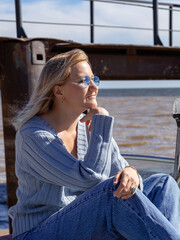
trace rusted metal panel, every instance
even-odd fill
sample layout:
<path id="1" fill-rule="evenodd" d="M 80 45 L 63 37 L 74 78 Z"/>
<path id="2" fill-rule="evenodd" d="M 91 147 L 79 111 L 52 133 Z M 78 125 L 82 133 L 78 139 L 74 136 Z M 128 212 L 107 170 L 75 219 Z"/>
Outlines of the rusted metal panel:
<path id="1" fill-rule="evenodd" d="M 43 43 L 38 41 L 8 41 L 0 42 L 0 76 L 1 88 L 3 121 L 4 139 L 5 149 L 6 171 L 7 184 L 8 202 L 8 207 L 9 207 L 15 204 L 17 200 L 16 197 L 17 179 L 15 175 L 15 130 L 11 123 L 12 118 L 17 112 L 27 101 L 33 90 L 34 82 L 38 79 L 43 66 L 45 61 L 45 51 L 43 47 Z M 39 57 L 40 59 L 38 63 Z"/>
<path id="2" fill-rule="evenodd" d="M 55 44 L 51 51 L 52 54 L 56 54 L 62 52 L 67 51 L 74 48 L 81 48 L 87 53 L 92 64 L 93 69 L 96 74 L 103 80 L 143 80 L 150 79 L 154 80 L 163 79 L 180 79 L 180 48 L 165 47 L 159 46 L 144 46 L 122 45 L 111 45 L 89 44 L 74 44 L 76 43 L 65 44 L 59 43 L 61 44 Z"/>

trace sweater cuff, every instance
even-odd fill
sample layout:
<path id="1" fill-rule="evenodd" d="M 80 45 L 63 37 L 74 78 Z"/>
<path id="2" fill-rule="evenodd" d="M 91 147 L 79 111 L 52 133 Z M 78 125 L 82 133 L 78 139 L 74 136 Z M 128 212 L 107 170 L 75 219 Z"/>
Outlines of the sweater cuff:
<path id="1" fill-rule="evenodd" d="M 114 118 L 111 116 L 96 114 L 94 115 L 93 116 L 91 128 L 91 133 L 92 135 L 95 134 L 101 135 L 103 138 L 104 142 L 108 142 L 111 139 L 112 135 L 113 128 Z"/>

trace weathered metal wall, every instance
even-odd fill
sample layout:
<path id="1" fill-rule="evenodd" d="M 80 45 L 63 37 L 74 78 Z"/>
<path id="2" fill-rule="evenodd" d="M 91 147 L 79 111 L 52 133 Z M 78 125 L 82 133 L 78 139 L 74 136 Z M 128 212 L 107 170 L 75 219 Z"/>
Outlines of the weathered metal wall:
<path id="1" fill-rule="evenodd" d="M 180 79 L 180 48 L 165 47 L 159 46 L 144 46 L 122 45 L 116 45 L 84 44 L 75 44 L 68 44 L 70 45 L 55 44 L 50 52 L 55 54 L 75 48 L 80 48 L 84 50 L 88 55 L 94 71 L 101 79 L 106 80 L 137 80 L 150 79 L 154 80 L 161 79 Z"/>
<path id="2" fill-rule="evenodd" d="M 34 83 L 38 78 L 43 66 L 45 62 L 45 58 L 44 43 L 37 41 L 27 41 L 8 40 L 0 42 L 0 82 L 1 86 L 2 106 L 3 121 L 4 139 L 5 149 L 6 171 L 7 184 L 8 200 L 8 208 L 16 203 L 16 196 L 17 180 L 15 174 L 15 148 L 14 144 L 15 138 L 15 130 L 11 124 L 12 118 L 17 112 L 28 100 L 33 88 Z"/>

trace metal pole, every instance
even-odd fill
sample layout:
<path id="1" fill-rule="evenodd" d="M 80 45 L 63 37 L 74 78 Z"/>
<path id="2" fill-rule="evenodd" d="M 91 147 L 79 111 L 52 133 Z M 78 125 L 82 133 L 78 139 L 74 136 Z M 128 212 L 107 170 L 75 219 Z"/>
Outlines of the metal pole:
<path id="1" fill-rule="evenodd" d="M 158 44 L 157 41 L 158 43 L 158 38 L 157 40 L 158 36 L 158 15 L 157 11 L 158 7 L 158 3 L 157 0 L 153 0 L 153 22 L 154 36 L 154 45 Z"/>
<path id="2" fill-rule="evenodd" d="M 22 20 L 21 7 L 21 0 L 15 0 L 16 17 L 16 21 L 17 37 L 19 38 L 23 38 L 23 37 L 27 38 L 27 36 L 25 32 L 24 31 L 22 24 Z"/>
<path id="3" fill-rule="evenodd" d="M 94 1 L 92 0 L 90 0 L 90 42 L 93 43 L 94 43 Z"/>
<path id="4" fill-rule="evenodd" d="M 172 13 L 173 9 L 173 6 L 171 6 L 173 5 L 169 6 L 169 46 L 172 46 L 172 29 L 173 31 L 172 26 L 172 17 L 173 11 Z"/>
<path id="5" fill-rule="evenodd" d="M 158 32 L 158 0 L 153 0 L 153 22 L 154 38 L 154 45 L 162 45 L 162 43 L 159 37 Z"/>
<path id="6" fill-rule="evenodd" d="M 176 121 L 177 125 L 177 129 L 176 146 L 175 156 L 174 169 L 174 176 L 173 176 L 178 183 L 180 182 L 180 99 L 178 98 L 174 101 L 173 108 L 173 117 Z"/>
<path id="7" fill-rule="evenodd" d="M 178 183 L 180 182 L 180 129 L 179 125 L 178 127 L 179 123 L 177 123 L 177 131 L 176 144 L 175 159 L 174 168 L 174 172 L 173 176 Z"/>

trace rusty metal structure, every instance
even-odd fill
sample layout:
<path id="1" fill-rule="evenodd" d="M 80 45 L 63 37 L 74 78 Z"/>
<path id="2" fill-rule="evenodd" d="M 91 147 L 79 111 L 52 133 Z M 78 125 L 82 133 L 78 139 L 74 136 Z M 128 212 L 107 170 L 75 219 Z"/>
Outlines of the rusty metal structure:
<path id="1" fill-rule="evenodd" d="M 14 144 L 15 136 L 15 131 L 11 124 L 11 120 L 14 115 L 21 106 L 26 102 L 32 91 L 33 87 L 34 81 L 36 81 L 43 66 L 45 62 L 44 44 L 40 42 L 36 41 L 26 41 L 15 39 L 0 39 L 0 80 L 2 103 L 3 124 L 4 138 L 5 149 L 6 169 L 7 183 L 8 193 L 8 205 L 10 206 L 15 203 L 16 200 L 15 193 L 17 185 L 17 181 L 14 168 L 15 154 Z M 42 54 L 41 55 L 40 60 L 38 53 Z M 36 53 L 34 53 L 34 49 L 36 49 Z"/>

